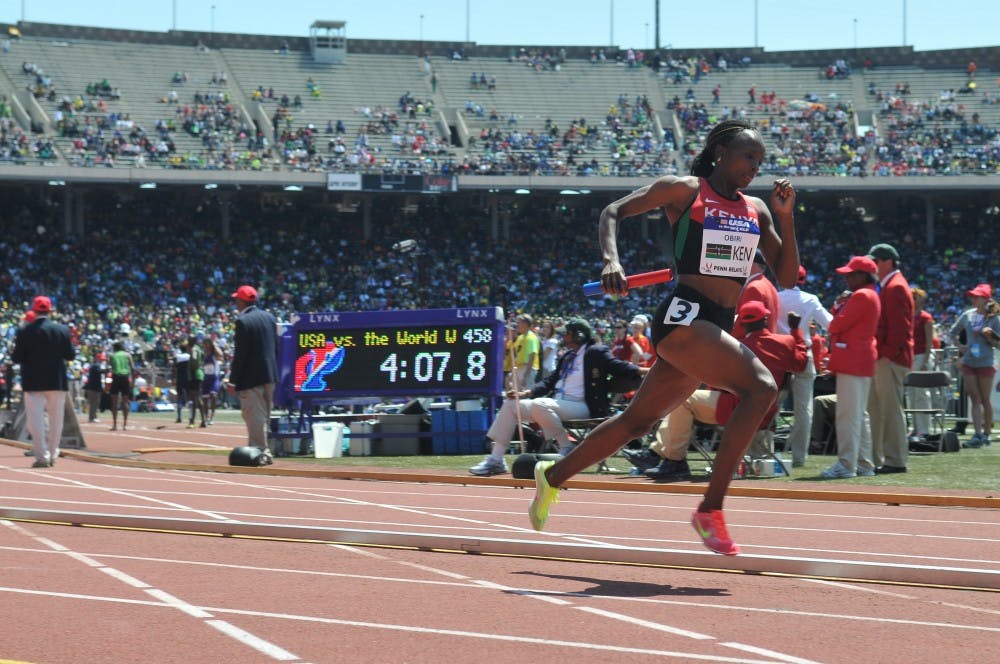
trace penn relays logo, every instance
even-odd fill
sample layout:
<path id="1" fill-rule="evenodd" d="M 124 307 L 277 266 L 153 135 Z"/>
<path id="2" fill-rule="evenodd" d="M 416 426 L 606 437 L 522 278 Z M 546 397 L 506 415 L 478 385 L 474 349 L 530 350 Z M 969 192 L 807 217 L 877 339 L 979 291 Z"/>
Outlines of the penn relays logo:
<path id="1" fill-rule="evenodd" d="M 329 389 L 324 378 L 335 372 L 342 366 L 346 351 L 329 341 L 321 348 L 311 349 L 297 359 L 295 364 L 294 383 L 299 391 L 307 392 L 311 391 L 320 392 Z"/>

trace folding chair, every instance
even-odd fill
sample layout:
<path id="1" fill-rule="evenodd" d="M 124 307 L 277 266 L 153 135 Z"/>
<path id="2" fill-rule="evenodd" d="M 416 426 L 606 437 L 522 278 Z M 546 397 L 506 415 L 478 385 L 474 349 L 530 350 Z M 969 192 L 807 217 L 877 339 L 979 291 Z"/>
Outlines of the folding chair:
<path id="1" fill-rule="evenodd" d="M 767 425 L 758 429 L 747 450 L 747 454 L 754 458 L 770 459 L 776 467 L 780 467 L 785 475 L 791 474 L 789 469 L 781 458 L 774 452 L 774 443 L 779 415 L 776 413 Z M 714 452 L 717 448 L 722 436 L 724 429 L 723 425 L 705 423 L 696 421 L 689 444 L 689 448 L 694 450 L 710 465 L 714 462 L 714 458 L 710 451 Z"/>
<path id="2" fill-rule="evenodd" d="M 590 431 L 608 418 L 587 418 L 589 419 L 566 420 L 561 421 L 563 425 L 570 437 L 575 439 L 577 443 L 581 442 Z M 597 469 L 597 473 L 612 473 L 623 472 L 609 466 L 606 459 L 599 462 Z"/>
<path id="3" fill-rule="evenodd" d="M 909 430 L 913 430 L 912 420 L 913 416 L 923 414 L 930 416 L 931 420 L 931 428 L 937 428 L 938 449 L 939 453 L 944 450 L 946 399 L 943 392 L 943 388 L 950 387 L 950 375 L 943 371 L 910 371 L 904 379 L 904 412 Z M 909 388 L 920 389 L 929 389 L 931 393 L 931 408 L 912 408 L 908 402 L 908 396 Z M 933 434 L 929 430 L 928 435 Z"/>

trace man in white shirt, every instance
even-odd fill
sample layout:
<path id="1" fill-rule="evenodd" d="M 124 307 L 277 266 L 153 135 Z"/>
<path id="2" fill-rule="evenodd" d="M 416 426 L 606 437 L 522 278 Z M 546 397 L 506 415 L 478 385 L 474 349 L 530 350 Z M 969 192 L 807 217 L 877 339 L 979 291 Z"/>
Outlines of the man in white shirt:
<path id="1" fill-rule="evenodd" d="M 591 326 L 583 319 L 571 319 L 561 331 L 567 352 L 560 358 L 555 372 L 533 386 L 516 392 L 510 390 L 487 434 L 487 438 L 492 442 L 492 453 L 479 464 L 468 469 L 471 474 L 485 476 L 506 473 L 508 469 L 503 457 L 520 421 L 539 424 L 544 440 L 555 440 L 561 455 L 567 453 L 574 447 L 563 425 L 563 420 L 584 419 L 608 416 L 610 410 L 609 377 L 637 380 L 649 370 L 615 358 L 607 346 L 595 343 Z"/>
<path id="2" fill-rule="evenodd" d="M 802 467 L 807 457 L 813 416 L 813 390 L 816 371 L 812 355 L 811 345 L 807 340 L 807 363 L 804 371 L 792 374 L 791 389 L 793 404 L 793 423 L 789 435 L 789 446 L 792 451 L 792 467 Z M 801 329 L 809 330 L 811 322 L 824 329 L 828 328 L 833 315 L 823 306 L 815 295 L 801 290 L 806 280 L 807 270 L 800 264 L 797 284 L 794 288 L 781 290 L 778 294 L 779 306 L 779 315 L 776 320 L 778 333 L 786 334 L 790 332 L 787 320 L 790 312 L 798 314 L 801 319 Z"/>

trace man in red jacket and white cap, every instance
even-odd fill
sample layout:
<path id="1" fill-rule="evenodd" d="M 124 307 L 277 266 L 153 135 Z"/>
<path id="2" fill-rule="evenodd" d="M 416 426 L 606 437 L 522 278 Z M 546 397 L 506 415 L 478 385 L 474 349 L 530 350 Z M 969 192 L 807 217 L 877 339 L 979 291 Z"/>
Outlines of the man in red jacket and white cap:
<path id="1" fill-rule="evenodd" d="M 877 268 L 874 261 L 866 256 L 853 256 L 847 264 L 835 270 L 844 276 L 850 291 L 839 296 L 833 310 L 834 317 L 829 326 L 830 340 L 829 371 L 836 375 L 837 404 L 835 422 L 838 445 L 838 461 L 820 473 L 826 480 L 874 475 L 871 429 L 867 407 L 877 357 L 876 334 L 880 310 L 879 296 L 875 289 Z"/>

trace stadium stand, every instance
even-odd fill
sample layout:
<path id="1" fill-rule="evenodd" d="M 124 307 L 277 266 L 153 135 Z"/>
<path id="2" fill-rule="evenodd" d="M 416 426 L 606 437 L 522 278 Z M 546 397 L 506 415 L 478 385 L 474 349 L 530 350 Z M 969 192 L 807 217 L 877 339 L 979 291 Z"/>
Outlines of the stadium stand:
<path id="1" fill-rule="evenodd" d="M 849 176 L 995 173 L 998 169 L 996 131 L 1000 118 L 1000 92 L 989 71 L 990 57 L 981 57 L 976 89 L 968 89 L 967 53 L 911 56 L 933 67 L 894 64 L 852 68 L 842 54 L 789 54 L 784 64 L 778 54 L 755 53 L 750 65 L 739 66 L 741 53 L 707 57 L 671 53 L 662 58 L 639 52 L 633 67 L 621 51 L 602 61 L 585 49 L 509 49 L 506 57 L 486 53 L 455 59 L 446 45 L 427 57 L 373 52 L 372 44 L 335 65 L 315 63 L 302 40 L 291 40 L 292 48 L 267 48 L 282 38 L 219 36 L 220 48 L 208 48 L 192 37 L 186 46 L 163 43 L 162 35 L 45 25 L 25 25 L 1 61 L 0 93 L 28 106 L 13 118 L 24 132 L 30 115 L 56 148 L 50 156 L 42 143 L 30 153 L 72 165 L 350 172 L 652 176 L 686 170 L 691 147 L 727 112 L 761 124 L 772 155 L 763 172 L 786 175 Z M 194 95 L 223 93 L 223 117 L 203 109 L 210 132 L 181 130 L 176 108 L 195 104 Z M 619 98 L 646 100 L 650 109 L 647 127 L 629 127 L 624 136 L 608 121 L 609 107 Z M 39 87 L 24 63 L 40 67 L 50 85 Z M 37 87 L 38 110 L 18 92 Z M 101 94 L 87 94 L 101 80 L 112 86 Z M 342 135 L 326 130 L 339 120 L 346 126 Z M 878 55 L 901 60 L 907 48 Z M 893 94 L 904 82 L 910 89 L 906 95 Z M 943 91 L 954 91 L 954 99 L 941 101 Z M 924 115 L 914 128 L 910 115 Z M 221 72 L 227 84 L 212 83 Z M 949 54 L 953 66 L 941 66 Z"/>

